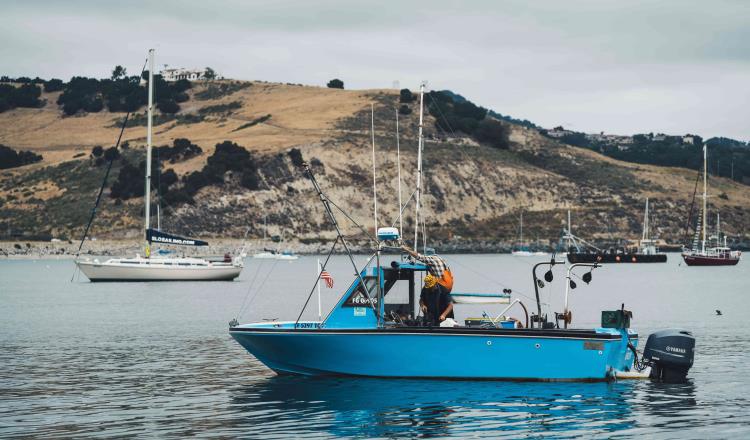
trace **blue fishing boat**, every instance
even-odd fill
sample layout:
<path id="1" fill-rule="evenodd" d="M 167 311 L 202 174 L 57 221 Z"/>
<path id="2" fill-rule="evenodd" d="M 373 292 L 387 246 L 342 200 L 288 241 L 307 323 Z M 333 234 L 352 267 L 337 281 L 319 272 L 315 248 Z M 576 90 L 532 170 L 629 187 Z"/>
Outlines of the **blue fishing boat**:
<path id="1" fill-rule="evenodd" d="M 231 336 L 260 361 L 279 374 L 318 375 L 343 375 L 377 377 L 526 380 L 535 381 L 606 381 L 636 373 L 638 334 L 629 327 L 629 312 L 622 309 L 605 313 L 605 326 L 591 329 L 560 328 L 559 323 L 546 322 L 537 315 L 532 315 L 531 327 L 516 327 L 514 321 L 486 319 L 482 326 L 436 327 L 422 324 L 410 314 L 402 314 L 406 310 L 414 310 L 415 274 L 427 270 L 423 264 L 393 262 L 391 266 L 370 267 L 361 272 L 326 318 L 321 321 L 266 322 L 232 326 L 230 332 Z M 678 372 L 666 365 L 668 375 L 684 376 L 692 362 L 693 337 L 688 332 L 676 330 L 669 334 L 678 340 L 663 348 L 664 354 L 685 356 L 684 362 L 676 362 Z M 398 282 L 409 283 L 409 303 L 395 304 L 382 301 Z M 570 317 L 569 312 L 558 316 L 564 321 Z"/>
<path id="2" fill-rule="evenodd" d="M 428 270 L 427 266 L 402 254 L 400 230 L 393 227 L 379 228 L 373 240 L 373 254 L 363 268 L 358 267 L 333 212 L 333 207 L 340 210 L 322 191 L 310 167 L 304 165 L 305 172 L 310 179 L 337 234 L 337 238 L 318 274 L 317 285 L 336 246 L 342 244 L 354 270 L 355 278 L 326 317 L 316 321 L 300 320 L 316 288 L 311 289 L 305 304 L 295 320 L 240 324 L 233 318 L 229 330 L 231 336 L 259 361 L 281 375 L 456 379 L 539 381 L 607 381 L 622 377 L 647 377 L 646 368 L 651 367 L 650 376 L 656 380 L 674 382 L 684 381 L 693 361 L 694 337 L 686 330 L 667 330 L 650 335 L 642 355 L 637 350 L 639 335 L 629 327 L 632 314 L 622 306 L 615 310 L 602 312 L 602 325 L 596 328 L 582 329 L 569 328 L 573 318 L 567 300 L 570 289 L 577 288 L 571 276 L 577 268 L 589 268 L 581 279 L 588 284 L 598 264 L 580 263 L 568 267 L 564 310 L 550 318 L 542 312 L 539 289 L 554 279 L 552 268 L 565 263 L 554 258 L 534 265 L 532 275 L 537 310 L 529 315 L 527 306 L 518 298 L 511 302 L 512 291 L 494 294 L 482 293 L 451 293 L 454 303 L 511 303 L 495 318 L 467 319 L 463 325 L 435 325 L 433 320 L 421 319 L 416 302 L 417 277 Z M 415 225 L 419 225 L 422 136 L 422 118 L 420 113 L 420 144 L 418 154 Z M 523 311 L 523 319 L 510 319 L 505 316 L 517 303 Z M 388 294 L 397 291 L 408 291 L 408 300 L 393 300 Z M 540 267 L 548 268 L 541 280 L 536 274 Z M 418 227 L 415 227 L 414 246 L 418 243 Z M 380 264 L 385 257 L 393 261 Z M 395 288 L 405 282 L 406 288 Z"/>

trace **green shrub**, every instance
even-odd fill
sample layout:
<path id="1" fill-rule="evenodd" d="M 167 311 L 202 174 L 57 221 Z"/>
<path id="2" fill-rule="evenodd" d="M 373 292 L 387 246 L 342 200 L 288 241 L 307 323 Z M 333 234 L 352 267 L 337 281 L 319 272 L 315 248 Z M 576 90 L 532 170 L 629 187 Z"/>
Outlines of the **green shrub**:
<path id="1" fill-rule="evenodd" d="M 327 83 L 327 87 L 329 88 L 344 89 L 344 83 L 342 80 L 338 79 L 332 79 Z"/>
<path id="2" fill-rule="evenodd" d="M 414 101 L 414 96 L 411 92 L 410 90 L 405 88 L 400 90 L 400 94 L 399 101 L 401 103 L 410 103 Z"/>
<path id="3" fill-rule="evenodd" d="M 0 144 L 0 169 L 8 169 L 17 167 L 38 162 L 42 160 L 42 156 L 29 151 L 21 151 L 17 152 L 9 147 Z"/>

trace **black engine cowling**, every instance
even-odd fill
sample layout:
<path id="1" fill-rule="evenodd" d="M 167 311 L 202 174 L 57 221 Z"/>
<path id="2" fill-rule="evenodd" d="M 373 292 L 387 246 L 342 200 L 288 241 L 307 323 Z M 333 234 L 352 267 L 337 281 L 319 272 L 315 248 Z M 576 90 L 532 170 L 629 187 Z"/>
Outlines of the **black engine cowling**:
<path id="1" fill-rule="evenodd" d="M 685 382 L 688 371 L 693 366 L 695 339 L 690 331 L 677 329 L 665 329 L 649 335 L 643 353 L 643 361 L 651 367 L 650 377 L 654 380 L 670 383 Z"/>

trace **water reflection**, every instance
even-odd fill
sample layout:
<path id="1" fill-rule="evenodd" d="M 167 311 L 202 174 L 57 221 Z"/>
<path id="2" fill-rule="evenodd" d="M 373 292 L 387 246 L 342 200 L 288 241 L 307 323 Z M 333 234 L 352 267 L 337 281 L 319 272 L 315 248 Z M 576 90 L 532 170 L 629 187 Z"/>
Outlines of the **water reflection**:
<path id="1" fill-rule="evenodd" d="M 627 430 L 636 423 L 629 400 L 638 384 L 632 382 L 611 384 L 571 383 L 535 383 L 357 379 L 331 378 L 306 378 L 279 376 L 262 379 L 241 389 L 232 398 L 231 407 L 239 413 L 235 420 L 246 427 L 264 425 L 264 437 L 283 437 L 291 429 L 282 421 L 289 416 L 295 423 L 295 434 L 305 436 L 389 437 L 404 436 L 428 438 L 435 437 L 464 437 L 468 435 L 480 437 L 515 436 L 523 434 L 549 435 L 555 437 L 572 437 Z"/>

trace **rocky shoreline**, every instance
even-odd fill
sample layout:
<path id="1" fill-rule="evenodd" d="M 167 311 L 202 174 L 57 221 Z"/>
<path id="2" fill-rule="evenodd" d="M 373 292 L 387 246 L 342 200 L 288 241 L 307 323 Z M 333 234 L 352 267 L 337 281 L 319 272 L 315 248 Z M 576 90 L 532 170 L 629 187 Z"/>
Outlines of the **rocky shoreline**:
<path id="1" fill-rule="evenodd" d="M 27 241 L 0 241 L 0 258 L 25 259 L 52 258 L 75 258 L 80 242 L 66 241 Z M 235 255 L 244 251 L 248 256 L 267 248 L 276 249 L 276 244 L 261 243 L 256 240 L 244 242 L 236 239 L 211 239 L 209 247 L 171 247 L 179 255 L 191 256 L 222 255 L 227 253 Z M 136 254 L 145 254 L 143 244 L 130 240 L 87 240 L 82 247 L 80 256 L 132 256 Z M 433 245 L 440 253 L 511 253 L 511 243 L 486 241 L 468 242 L 461 242 L 437 243 Z M 300 255 L 314 255 L 325 254 L 330 251 L 331 242 L 307 243 L 296 241 L 287 243 L 280 250 L 288 250 Z M 366 244 L 349 243 L 353 252 L 363 254 L 371 252 Z M 339 244 L 335 253 L 341 254 L 345 251 Z"/>
<path id="2" fill-rule="evenodd" d="M 80 242 L 64 241 L 27 241 L 0 241 L 0 258 L 19 259 L 58 258 L 75 258 Z M 276 249 L 278 244 L 261 243 L 257 240 L 245 241 L 234 239 L 213 239 L 208 247 L 170 247 L 175 251 L 175 255 L 186 256 L 214 256 L 227 254 L 236 255 L 243 252 L 250 256 L 267 248 Z M 438 253 L 451 254 L 506 254 L 511 252 L 513 244 L 508 242 L 482 241 L 456 241 L 431 243 Z M 132 256 L 136 254 L 144 254 L 143 244 L 130 240 L 87 240 L 81 251 L 80 256 Z M 280 250 L 293 252 L 300 255 L 314 255 L 327 254 L 330 250 L 331 242 L 306 242 L 294 241 L 285 243 Z M 368 254 L 372 251 L 366 243 L 348 242 L 351 250 L 358 254 Z M 679 252 L 681 247 L 674 245 L 660 247 L 663 252 Z M 334 253 L 343 255 L 344 249 L 339 245 Z M 748 250 L 747 246 L 739 245 L 737 249 Z M 153 252 L 159 247 L 154 246 Z"/>

